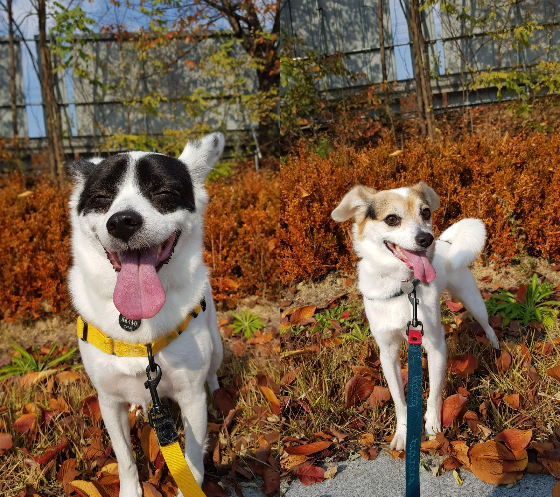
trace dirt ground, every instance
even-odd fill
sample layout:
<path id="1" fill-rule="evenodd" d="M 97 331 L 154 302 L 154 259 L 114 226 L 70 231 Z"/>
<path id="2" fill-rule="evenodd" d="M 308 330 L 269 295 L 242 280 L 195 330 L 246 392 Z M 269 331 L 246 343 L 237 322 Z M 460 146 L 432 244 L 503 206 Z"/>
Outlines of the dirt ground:
<path id="1" fill-rule="evenodd" d="M 12 344 L 15 343 L 26 348 L 32 345 L 39 347 L 48 342 L 56 342 L 77 346 L 76 324 L 75 320 L 64 319 L 58 316 L 47 319 L 40 320 L 30 323 L 0 323 L 0 361 L 12 348 Z M 240 301 L 236 310 L 224 312 L 217 311 L 218 319 L 231 319 L 232 312 L 238 313 L 250 309 L 251 313 L 258 316 L 265 324 L 265 328 L 279 327 L 279 317 L 278 304 L 265 300 L 260 297 L 248 297 Z"/>
<path id="2" fill-rule="evenodd" d="M 506 268 L 496 268 L 494 264 L 485 265 L 479 261 L 470 266 L 480 290 L 492 291 L 498 285 L 505 289 L 516 287 L 523 283 L 527 284 L 536 272 L 540 282 L 547 281 L 556 286 L 560 285 L 560 271 L 551 270 L 554 265 L 545 260 L 527 257 L 522 259 L 519 263 Z M 289 289 L 285 295 L 286 301 L 293 301 L 289 306 L 315 305 L 319 308 L 325 307 L 330 300 L 341 294 L 359 294 L 356 278 L 356 274 L 338 273 L 331 273 L 319 282 L 304 282 L 297 285 L 293 296 Z M 492 277 L 491 282 L 483 282 L 481 279 L 488 276 Z"/>

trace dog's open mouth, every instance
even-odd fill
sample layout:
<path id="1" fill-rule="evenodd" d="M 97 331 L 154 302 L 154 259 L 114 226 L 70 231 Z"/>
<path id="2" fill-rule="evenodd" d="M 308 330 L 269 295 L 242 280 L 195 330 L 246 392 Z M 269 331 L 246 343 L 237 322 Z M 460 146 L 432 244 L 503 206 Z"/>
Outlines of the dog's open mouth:
<path id="1" fill-rule="evenodd" d="M 425 283 L 433 281 L 436 277 L 436 273 L 429 261 L 427 257 L 426 251 L 410 251 L 399 246 L 391 242 L 385 241 L 385 245 L 393 254 L 397 258 L 404 262 L 409 269 L 413 269 L 415 278 Z"/>
<path id="2" fill-rule="evenodd" d="M 117 281 L 113 295 L 113 301 L 118 311 L 124 316 L 133 320 L 149 319 L 156 315 L 165 303 L 166 295 L 157 273 L 171 258 L 180 233 L 175 232 L 161 244 L 138 250 L 130 249 L 118 253 L 105 249 L 109 260 L 112 264 L 114 269 L 118 272 Z"/>

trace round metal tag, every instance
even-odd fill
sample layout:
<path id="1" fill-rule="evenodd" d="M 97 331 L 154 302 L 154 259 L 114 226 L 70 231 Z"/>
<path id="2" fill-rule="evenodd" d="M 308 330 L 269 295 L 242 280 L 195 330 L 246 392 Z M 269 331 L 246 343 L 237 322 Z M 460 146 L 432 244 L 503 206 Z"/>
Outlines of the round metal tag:
<path id="1" fill-rule="evenodd" d="M 127 318 L 121 314 L 119 316 L 119 326 L 126 331 L 131 332 L 135 331 L 139 328 L 141 324 L 141 320 L 134 320 Z"/>
<path id="2" fill-rule="evenodd" d="M 409 281 L 402 281 L 401 284 L 401 290 L 402 290 L 404 294 L 410 294 L 414 289 L 414 285 L 411 280 L 407 280 Z"/>

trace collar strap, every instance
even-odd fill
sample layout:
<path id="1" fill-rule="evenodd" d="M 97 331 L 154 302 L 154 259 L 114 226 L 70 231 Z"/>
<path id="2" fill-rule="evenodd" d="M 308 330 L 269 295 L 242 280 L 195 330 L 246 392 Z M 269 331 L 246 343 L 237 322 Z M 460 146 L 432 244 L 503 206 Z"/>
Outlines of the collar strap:
<path id="1" fill-rule="evenodd" d="M 401 287 L 398 292 L 386 298 L 371 298 L 364 295 L 365 298 L 372 301 L 379 301 L 388 300 L 404 295 L 405 293 L 402 288 L 402 284 L 410 282 L 413 286 L 411 290 L 406 292 L 407 294 L 410 293 L 415 290 L 417 286 L 420 282 L 420 280 L 416 278 L 411 279 L 413 280 L 408 280 L 401 282 Z"/>
<path id="2" fill-rule="evenodd" d="M 112 339 L 89 323 L 83 321 L 81 317 L 78 317 L 77 324 L 77 335 L 83 341 L 87 341 L 105 353 L 123 357 L 148 357 L 148 346 L 151 345 L 152 355 L 160 351 L 181 335 L 187 328 L 191 319 L 197 317 L 200 312 L 206 311 L 206 303 L 203 297 L 200 303 L 190 312 L 180 324 L 177 329 L 164 336 L 157 339 L 151 342 L 141 344 Z"/>

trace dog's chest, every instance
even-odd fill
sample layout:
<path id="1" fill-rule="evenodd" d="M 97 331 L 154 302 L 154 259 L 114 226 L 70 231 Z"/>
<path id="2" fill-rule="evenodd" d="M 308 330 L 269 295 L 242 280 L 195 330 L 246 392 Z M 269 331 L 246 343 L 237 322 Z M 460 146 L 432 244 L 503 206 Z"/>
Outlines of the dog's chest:
<path id="1" fill-rule="evenodd" d="M 208 370 L 212 353 L 212 342 L 205 326 L 199 326 L 195 325 L 165 348 L 155 355 L 155 362 L 160 365 L 162 372 L 162 377 L 157 388 L 159 396 L 175 398 L 184 392 L 194 388 L 198 388 L 204 384 Z M 97 349 L 89 343 L 80 343 L 80 348 L 85 368 L 100 396 L 105 396 L 134 404 L 145 406 L 151 401 L 151 396 L 144 384 L 147 379 L 146 370 L 148 363 L 147 357 L 119 357 L 107 354 Z"/>

